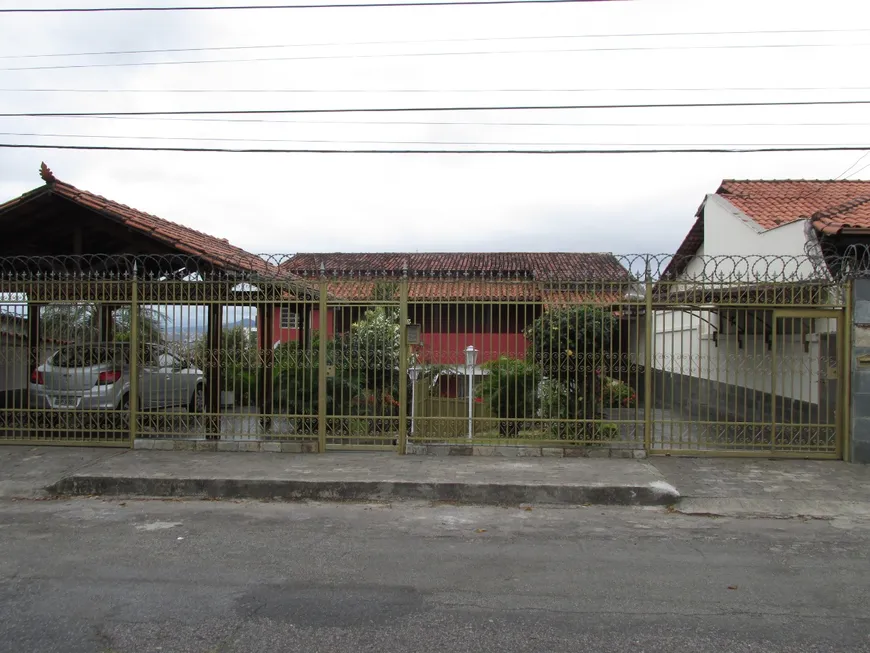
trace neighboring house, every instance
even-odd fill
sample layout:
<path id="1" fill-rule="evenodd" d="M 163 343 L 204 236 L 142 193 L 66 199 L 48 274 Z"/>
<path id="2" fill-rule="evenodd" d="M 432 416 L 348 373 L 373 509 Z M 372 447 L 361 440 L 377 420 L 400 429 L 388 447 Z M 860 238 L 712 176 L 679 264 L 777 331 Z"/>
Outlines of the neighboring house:
<path id="1" fill-rule="evenodd" d="M 581 291 L 587 301 L 618 304 L 630 278 L 629 273 L 612 254 L 602 253 L 311 253 L 297 255 L 282 264 L 282 270 L 307 278 L 318 278 L 323 272 L 329 280 L 328 296 L 342 305 L 330 309 L 327 318 L 328 336 L 345 332 L 372 306 L 372 300 L 387 293 L 398 306 L 396 283 L 407 274 L 409 281 L 409 321 L 421 327 L 421 344 L 413 349 L 419 363 L 444 366 L 437 378 L 442 396 L 461 397 L 465 392 L 465 383 L 459 376 L 464 374 L 464 351 L 469 345 L 478 350 L 476 375 L 480 375 L 479 365 L 503 356 L 523 358 L 528 344 L 523 332 L 541 313 L 548 304 L 564 301 L 578 301 Z M 316 309 L 310 312 L 307 325 L 301 324 L 302 314 L 291 305 L 276 311 L 274 330 L 276 342 L 297 341 L 303 329 L 317 328 L 319 314 Z"/>
<path id="2" fill-rule="evenodd" d="M 757 294 L 766 282 L 798 282 L 809 279 L 823 279 L 830 274 L 831 254 L 842 253 L 848 245 L 870 241 L 870 181 L 724 180 L 716 192 L 707 196 L 696 213 L 695 221 L 663 275 L 657 293 L 668 303 L 686 303 L 682 310 L 656 310 L 654 315 L 653 366 L 656 405 L 661 408 L 677 407 L 699 420 L 773 424 L 790 420 L 804 424 L 833 424 L 836 399 L 836 320 L 775 317 L 769 306 L 740 307 L 741 299 L 729 300 L 724 284 Z M 795 290 L 792 309 L 808 305 Z M 710 308 L 713 301 L 733 306 Z M 692 291 L 704 287 L 703 300 Z"/>

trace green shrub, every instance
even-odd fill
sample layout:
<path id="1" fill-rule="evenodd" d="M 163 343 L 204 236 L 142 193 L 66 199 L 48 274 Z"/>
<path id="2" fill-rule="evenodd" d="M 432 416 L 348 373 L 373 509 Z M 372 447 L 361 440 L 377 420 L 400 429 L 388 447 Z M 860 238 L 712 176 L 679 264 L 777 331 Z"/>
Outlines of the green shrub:
<path id="1" fill-rule="evenodd" d="M 601 398 L 601 402 L 604 407 L 615 408 L 627 408 L 634 407 L 637 402 L 636 392 L 632 387 L 625 383 L 615 379 L 605 378 L 602 383 Z"/>
<path id="2" fill-rule="evenodd" d="M 595 431 L 595 440 L 601 442 L 618 440 L 620 436 L 620 430 L 618 425 L 613 423 L 602 423 L 597 425 Z"/>
<path id="3" fill-rule="evenodd" d="M 585 425 L 600 416 L 601 380 L 613 362 L 608 352 L 620 324 L 609 309 L 582 305 L 554 309 L 545 312 L 526 329 L 525 335 L 529 343 L 529 359 L 540 368 L 544 379 L 553 384 L 548 390 L 549 396 L 545 401 L 547 416 L 552 419 L 577 420 L 573 425 L 557 425 L 560 437 L 574 437 L 585 429 Z"/>
<path id="4" fill-rule="evenodd" d="M 503 356 L 497 360 L 486 363 L 480 367 L 487 372 L 478 386 L 477 393 L 488 405 L 493 414 L 500 418 L 499 432 L 502 437 L 516 437 L 521 429 L 523 419 L 532 419 L 538 415 L 538 387 L 541 377 L 540 369 L 535 365 L 520 359 L 515 359 Z"/>

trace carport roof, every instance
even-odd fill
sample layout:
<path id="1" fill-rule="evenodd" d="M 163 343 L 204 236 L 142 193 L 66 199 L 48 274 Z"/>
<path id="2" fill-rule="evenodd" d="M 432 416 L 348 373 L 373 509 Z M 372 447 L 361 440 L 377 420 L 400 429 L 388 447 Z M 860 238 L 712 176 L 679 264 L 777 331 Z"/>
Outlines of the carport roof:
<path id="1" fill-rule="evenodd" d="M 0 205 L 0 221 L 32 204 L 35 200 L 50 198 L 61 198 L 118 224 L 150 242 L 154 253 L 164 252 L 192 257 L 224 270 L 243 270 L 274 275 L 278 272 L 276 267 L 260 257 L 231 244 L 225 239 L 218 238 L 130 207 L 81 189 L 57 179 L 44 162 L 39 170 L 44 185 Z M 48 233 L 33 234 L 33 238 L 48 238 Z M 57 253 L 76 254 L 81 252 L 67 251 Z M 110 254 L 117 252 L 100 252 Z"/>

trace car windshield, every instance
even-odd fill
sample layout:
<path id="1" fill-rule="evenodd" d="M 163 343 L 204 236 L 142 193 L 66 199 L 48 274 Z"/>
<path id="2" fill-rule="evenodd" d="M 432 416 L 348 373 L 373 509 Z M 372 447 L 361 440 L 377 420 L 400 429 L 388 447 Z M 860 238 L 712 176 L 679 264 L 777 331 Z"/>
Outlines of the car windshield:
<path id="1" fill-rule="evenodd" d="M 123 358 L 126 362 L 126 348 L 115 348 L 104 346 L 80 346 L 62 349 L 55 354 L 50 361 L 54 366 L 72 368 L 89 367 L 103 364 L 117 362 Z"/>

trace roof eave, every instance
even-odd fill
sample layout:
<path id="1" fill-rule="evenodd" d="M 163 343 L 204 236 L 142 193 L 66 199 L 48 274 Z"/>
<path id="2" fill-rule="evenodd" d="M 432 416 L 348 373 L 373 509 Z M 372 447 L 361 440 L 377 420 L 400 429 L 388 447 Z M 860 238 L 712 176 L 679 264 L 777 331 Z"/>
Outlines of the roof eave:
<path id="1" fill-rule="evenodd" d="M 26 203 L 36 199 L 44 195 L 52 192 L 52 186 L 47 184 L 27 192 L 0 205 L 0 215 L 12 210 Z"/>

